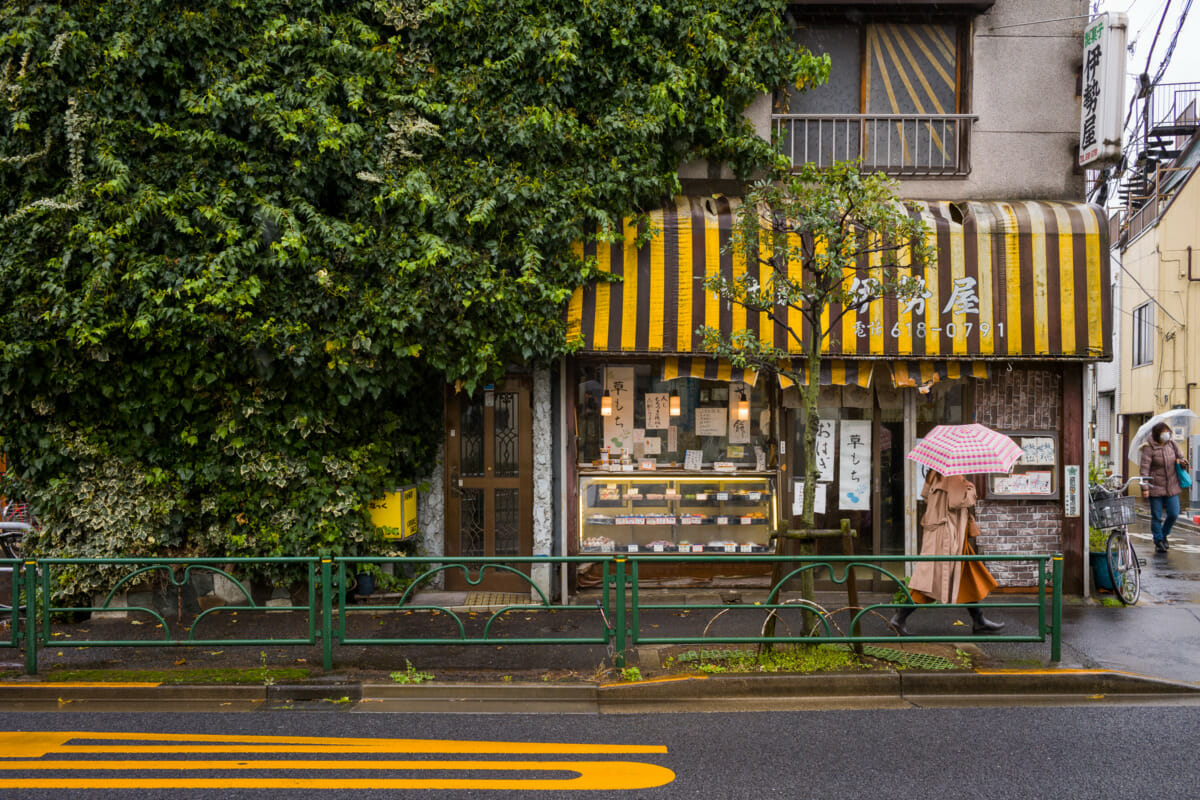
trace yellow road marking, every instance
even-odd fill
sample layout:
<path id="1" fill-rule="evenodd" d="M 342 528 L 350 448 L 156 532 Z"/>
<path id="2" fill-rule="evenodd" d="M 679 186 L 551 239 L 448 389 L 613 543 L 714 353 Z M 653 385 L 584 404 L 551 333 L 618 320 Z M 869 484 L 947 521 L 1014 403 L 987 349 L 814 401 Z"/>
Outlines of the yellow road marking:
<path id="1" fill-rule="evenodd" d="M 658 787 L 674 780 L 675 772 L 659 765 L 628 761 L 582 760 L 400 760 L 363 758 L 274 760 L 170 758 L 218 753 L 325 753 L 359 757 L 391 753 L 501 754 L 505 755 L 560 754 L 667 753 L 665 745 L 585 744 L 439 740 L 207 735 L 77 731 L 73 732 L 0 732 L 0 789 L 39 788 L 161 789 L 166 788 L 365 788 L 404 789 L 628 790 Z M 319 770 L 322 777 L 237 776 L 185 777 L 186 772 L 265 772 Z M 177 773 L 170 777 L 67 777 L 80 772 L 152 771 Z M 85 754 L 141 754 L 167 756 L 159 759 L 82 760 L 47 757 Z M 394 778 L 378 776 L 383 771 L 419 773 L 414 777 Z M 467 777 L 436 777 L 438 772 L 453 771 Z M 28 777 L 20 773 L 39 773 L 54 772 L 54 777 Z M 518 776 L 490 777 L 472 773 L 513 773 Z M 362 779 L 354 774 L 370 771 L 374 776 Z M 345 777 L 331 776 L 332 771 L 346 773 Z"/>
<path id="2" fill-rule="evenodd" d="M 269 736 L 72 731 L 68 732 L 0 732 L 0 757 L 26 757 L 43 756 L 53 753 L 106 753 L 259 752 L 394 753 L 594 754 L 667 753 L 667 747 L 659 745 L 629 745 L 447 740 L 293 737 Z M 76 739 L 103 741 L 182 742 L 188 745 L 72 745 L 66 743 Z"/>
<path id="3" fill-rule="evenodd" d="M 74 778 L 59 776 L 51 778 L 0 778 L 0 788 L 219 788 L 500 788 L 523 789 L 626 790 L 650 788 L 671 782 L 675 776 L 671 770 L 657 765 L 628 762 L 600 761 L 316 761 L 239 762 L 233 761 L 129 762 L 56 762 L 16 762 L 4 765 L 5 770 L 159 770 L 323 770 L 326 774 L 319 778 L 288 777 L 138 778 Z M 574 777 L 460 778 L 416 777 L 412 778 L 331 778 L 327 772 L 335 770 L 359 772 L 365 770 L 406 770 L 420 772 L 451 770 L 460 772 L 575 773 Z"/>
<path id="4" fill-rule="evenodd" d="M 29 688 L 33 686 L 40 688 L 46 687 L 53 688 L 77 688 L 81 687 L 90 688 L 111 688 L 118 682 L 121 687 L 150 688 L 164 685 L 160 682 L 127 682 L 123 681 L 117 682 L 75 682 L 68 681 L 56 682 L 50 681 L 33 683 L 12 681 L 8 682 L 0 681 L 0 688 Z"/>

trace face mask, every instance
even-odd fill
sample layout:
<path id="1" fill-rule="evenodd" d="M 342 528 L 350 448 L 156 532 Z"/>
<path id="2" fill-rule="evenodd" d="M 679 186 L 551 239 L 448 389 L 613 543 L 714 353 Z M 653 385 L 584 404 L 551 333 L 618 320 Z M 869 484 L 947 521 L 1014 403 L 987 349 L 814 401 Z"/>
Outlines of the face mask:
<path id="1" fill-rule="evenodd" d="M 1165 443 L 1169 441 L 1171 437 L 1169 433 L 1163 431 L 1159 437 L 1160 442 Z"/>

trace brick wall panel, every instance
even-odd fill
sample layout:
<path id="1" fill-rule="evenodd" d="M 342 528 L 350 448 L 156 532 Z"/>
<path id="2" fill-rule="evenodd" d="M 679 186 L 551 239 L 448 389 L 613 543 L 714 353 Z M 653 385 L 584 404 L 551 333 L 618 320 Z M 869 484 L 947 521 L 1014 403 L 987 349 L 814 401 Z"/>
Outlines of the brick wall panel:
<path id="1" fill-rule="evenodd" d="M 1040 430 L 1059 430 L 1061 426 L 1062 376 L 1055 370 L 1019 367 L 1009 368 L 997 365 L 993 367 L 991 379 L 976 384 L 975 399 L 976 421 L 1001 431 Z M 978 510 L 978 520 L 982 532 L 976 546 L 980 553 L 1049 554 L 1061 551 L 1062 501 L 1002 501 L 982 498 Z M 1032 565 L 1019 562 L 990 562 L 989 567 L 1002 587 L 1027 587 L 1035 584 L 1036 572 Z"/>

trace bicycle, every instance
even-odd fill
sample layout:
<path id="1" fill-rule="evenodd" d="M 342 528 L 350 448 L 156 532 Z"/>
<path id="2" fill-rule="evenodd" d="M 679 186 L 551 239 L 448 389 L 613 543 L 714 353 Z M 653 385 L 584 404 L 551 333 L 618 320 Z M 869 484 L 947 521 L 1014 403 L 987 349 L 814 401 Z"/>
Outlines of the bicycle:
<path id="1" fill-rule="evenodd" d="M 1136 604 L 1141 595 L 1140 572 L 1146 561 L 1138 558 L 1129 536 L 1128 527 L 1134 520 L 1136 513 L 1136 498 L 1125 494 L 1129 486 L 1135 482 L 1142 483 L 1147 480 L 1136 475 L 1122 484 L 1120 476 L 1116 475 L 1089 487 L 1090 513 L 1090 527 L 1111 531 L 1106 541 L 1105 552 L 1116 595 L 1126 605 Z"/>
<path id="2" fill-rule="evenodd" d="M 6 503 L 0 507 L 0 558 L 17 559 L 22 558 L 22 546 L 24 535 L 35 526 L 36 522 L 29 511 L 28 505 L 24 503 Z"/>
<path id="3" fill-rule="evenodd" d="M 22 556 L 22 547 L 25 534 L 33 528 L 35 521 L 30 517 L 27 504 L 8 503 L 0 507 L 0 559 L 20 560 Z M 7 597 L 0 593 L 0 614 L 11 614 L 13 607 Z M 24 613 L 25 607 L 16 599 L 23 595 L 20 586 L 11 586 L 18 613 Z M 8 574 L 15 580 L 20 571 L 17 567 L 3 564 L 0 568 L 0 574 Z"/>

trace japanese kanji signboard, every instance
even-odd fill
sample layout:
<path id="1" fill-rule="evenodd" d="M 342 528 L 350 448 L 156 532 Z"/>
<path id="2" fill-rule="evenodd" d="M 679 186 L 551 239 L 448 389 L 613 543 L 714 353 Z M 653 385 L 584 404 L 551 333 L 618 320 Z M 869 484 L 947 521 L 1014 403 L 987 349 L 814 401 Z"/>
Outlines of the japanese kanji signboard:
<path id="1" fill-rule="evenodd" d="M 1127 20 L 1125 15 L 1120 13 L 1098 15 L 1085 29 L 1082 86 L 1082 107 L 1078 165 L 1095 167 L 1120 159 L 1123 126 Z"/>

